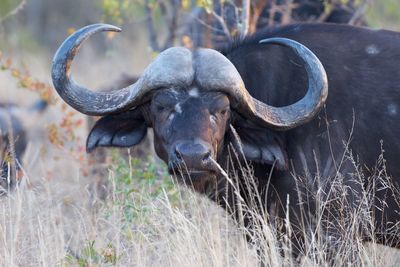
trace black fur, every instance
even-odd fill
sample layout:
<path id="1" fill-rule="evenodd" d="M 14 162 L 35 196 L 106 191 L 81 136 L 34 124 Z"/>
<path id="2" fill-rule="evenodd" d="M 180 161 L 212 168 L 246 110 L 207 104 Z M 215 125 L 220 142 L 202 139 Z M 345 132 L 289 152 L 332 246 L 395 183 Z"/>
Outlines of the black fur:
<path id="1" fill-rule="evenodd" d="M 400 86 L 398 79 L 400 72 L 400 33 L 382 30 L 380 31 L 342 25 L 326 24 L 299 24 L 258 33 L 240 43 L 232 44 L 222 51 L 234 64 L 243 78 L 247 89 L 253 97 L 275 106 L 281 106 L 293 103 L 303 96 L 307 87 L 307 79 L 301 60 L 288 49 L 280 46 L 257 44 L 260 40 L 272 37 L 283 37 L 295 40 L 306 46 L 317 55 L 326 70 L 329 82 L 329 93 L 325 108 L 309 123 L 289 131 L 272 133 L 280 142 L 287 156 L 289 171 L 273 171 L 271 178 L 267 199 L 280 199 L 282 203 L 280 214 L 284 217 L 287 196 L 289 196 L 292 214 L 299 214 L 299 195 L 305 195 L 313 187 L 328 191 L 339 172 L 344 175 L 342 183 L 350 188 L 346 198 L 350 206 L 358 206 L 361 200 L 361 192 L 376 185 L 376 208 L 372 209 L 377 229 L 381 229 L 384 234 L 379 233 L 379 240 L 399 248 L 400 232 L 386 234 L 389 226 L 400 222 L 398 192 L 388 189 L 378 190 L 378 177 L 387 174 L 386 180 L 390 180 L 396 187 L 400 182 L 400 169 L 397 161 L 400 156 L 400 128 L 398 124 L 400 120 Z M 268 165 L 255 164 L 255 174 L 261 184 L 266 183 L 267 175 L 270 169 Z M 300 190 L 293 176 L 305 178 L 308 187 Z M 359 176 L 371 177 L 369 181 L 355 181 L 354 176 L 361 169 Z M 253 132 L 244 132 L 239 129 L 238 134 L 244 139 Z M 337 222 L 333 210 L 329 219 L 333 226 Z M 292 225 L 299 225 L 296 216 L 292 216 Z M 266 139 L 259 139 L 260 145 L 265 146 Z M 264 129 L 265 136 L 271 136 L 270 130 Z M 319 177 L 320 185 L 315 185 L 315 177 Z M 314 213 L 313 204 L 309 203 L 308 208 Z M 354 163 L 349 157 L 351 153 L 354 157 Z M 384 161 L 380 157 L 383 152 Z"/>

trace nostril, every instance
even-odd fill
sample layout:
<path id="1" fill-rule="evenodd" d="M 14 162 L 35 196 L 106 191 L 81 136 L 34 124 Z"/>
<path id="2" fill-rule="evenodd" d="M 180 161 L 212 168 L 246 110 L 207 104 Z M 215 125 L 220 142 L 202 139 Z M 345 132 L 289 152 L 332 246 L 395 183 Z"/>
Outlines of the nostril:
<path id="1" fill-rule="evenodd" d="M 182 156 L 179 150 L 176 148 L 175 151 L 175 155 L 178 160 L 182 160 Z"/>
<path id="2" fill-rule="evenodd" d="M 202 161 L 205 162 L 209 161 L 209 160 L 211 157 L 211 153 L 209 150 L 208 152 L 204 154 Z"/>

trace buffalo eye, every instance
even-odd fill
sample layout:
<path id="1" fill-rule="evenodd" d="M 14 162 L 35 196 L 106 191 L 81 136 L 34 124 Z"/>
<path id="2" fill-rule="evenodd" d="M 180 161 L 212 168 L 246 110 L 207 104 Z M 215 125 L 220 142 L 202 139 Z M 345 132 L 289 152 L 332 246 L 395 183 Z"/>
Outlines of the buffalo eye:
<path id="1" fill-rule="evenodd" d="M 229 112 L 229 108 L 226 108 L 219 110 L 215 112 L 210 115 L 210 120 L 215 121 L 213 122 L 218 122 L 216 121 L 223 119 Z"/>
<path id="2" fill-rule="evenodd" d="M 222 109 L 220 112 L 220 114 L 224 116 L 228 114 L 228 109 L 226 108 L 227 109 Z"/>
<path id="3" fill-rule="evenodd" d="M 152 101 L 153 111 L 157 114 L 168 112 L 172 112 L 178 100 L 175 95 L 169 92 L 161 92 L 154 97 Z"/>
<path id="4" fill-rule="evenodd" d="M 221 117 L 222 117 L 222 118 L 228 115 L 229 113 L 229 106 L 226 106 L 222 108 L 217 109 L 215 112 L 212 113 L 216 116 Z"/>
<path id="5" fill-rule="evenodd" d="M 155 101 L 155 107 L 157 111 L 162 111 L 172 109 L 174 108 L 176 101 L 177 100 L 169 99 L 164 99 L 161 101 Z"/>
<path id="6" fill-rule="evenodd" d="M 219 118 L 224 118 L 229 114 L 230 110 L 230 105 L 228 97 L 220 93 L 219 94 L 210 96 L 211 100 L 212 101 L 209 101 L 210 112 L 218 119 Z"/>
<path id="7" fill-rule="evenodd" d="M 157 112 L 161 112 L 164 111 L 165 107 L 164 106 L 157 103 L 156 106 L 155 104 L 156 110 Z"/>

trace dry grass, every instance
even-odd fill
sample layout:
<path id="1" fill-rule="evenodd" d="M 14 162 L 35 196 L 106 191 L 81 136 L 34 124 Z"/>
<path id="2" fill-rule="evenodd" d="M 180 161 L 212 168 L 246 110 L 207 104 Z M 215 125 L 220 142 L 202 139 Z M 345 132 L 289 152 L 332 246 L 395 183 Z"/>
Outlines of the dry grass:
<path id="1" fill-rule="evenodd" d="M 187 190 L 180 189 L 161 174 L 159 170 L 145 164 L 142 171 L 135 170 L 136 165 L 127 164 L 123 161 L 115 161 L 110 171 L 110 183 L 111 193 L 105 202 L 95 202 L 90 191 L 90 178 L 80 177 L 77 165 L 69 163 L 67 172 L 65 162 L 46 164 L 37 158 L 37 166 L 42 166 L 42 172 L 55 168 L 61 168 L 52 178 L 25 177 L 24 181 L 14 193 L 0 200 L 0 266 L 197 266 L 258 266 L 263 259 L 265 266 L 291 266 L 295 264 L 288 239 L 277 234 L 276 225 L 267 214 L 259 214 L 250 206 L 241 205 L 244 212 L 256 222 L 253 235 L 254 245 L 249 244 L 244 237 L 247 231 L 242 225 L 238 225 L 221 209 L 206 199 Z M 400 261 L 400 254 L 397 250 L 373 244 L 363 244 L 354 231 L 357 225 L 368 223 L 360 213 L 352 215 L 353 223 L 342 226 L 350 239 L 343 243 L 334 259 L 334 266 L 352 265 L 371 266 L 397 266 Z M 333 264 L 326 262 L 328 242 L 317 237 L 318 228 L 307 242 L 308 257 L 302 259 L 300 265 L 305 266 L 325 266 Z M 348 262 L 348 259 L 359 259 L 359 262 Z M 156 179 L 150 175 L 160 175 Z M 253 203 L 258 201 L 256 196 Z"/>
<path id="2" fill-rule="evenodd" d="M 113 194 L 107 203 L 100 207 L 92 208 L 90 193 L 80 186 L 71 185 L 69 189 L 77 198 L 68 197 L 58 191 L 58 187 L 65 186 L 52 181 L 43 180 L 34 188 L 23 186 L 7 198 L 3 198 L 0 207 L 0 250 L 1 266 L 75 266 L 80 263 L 84 266 L 106 266 L 114 264 L 121 266 L 254 266 L 256 262 L 256 255 L 233 225 L 231 220 L 219 209 L 203 198 L 189 192 L 181 192 L 179 199 L 171 202 L 167 195 L 161 194 L 153 199 L 144 192 L 138 192 L 135 196 Z M 138 201 L 137 197 L 143 194 L 140 203 L 129 203 L 138 206 L 134 208 L 137 213 L 132 217 L 127 217 L 126 201 L 123 197 Z"/>

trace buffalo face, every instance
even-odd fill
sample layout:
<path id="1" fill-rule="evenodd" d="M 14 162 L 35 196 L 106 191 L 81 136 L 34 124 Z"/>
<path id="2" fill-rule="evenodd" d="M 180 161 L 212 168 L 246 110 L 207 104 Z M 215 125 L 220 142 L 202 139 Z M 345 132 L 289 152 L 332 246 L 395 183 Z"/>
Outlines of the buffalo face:
<path id="1" fill-rule="evenodd" d="M 145 137 L 148 127 L 152 127 L 154 134 L 154 147 L 157 154 L 168 166 L 169 173 L 177 178 L 179 182 L 189 185 L 199 192 L 204 192 L 208 186 L 212 184 L 220 171 L 218 163 L 222 155 L 226 133 L 229 126 L 231 114 L 229 98 L 225 94 L 217 92 L 202 92 L 196 86 L 186 89 L 165 89 L 155 93 L 150 101 L 133 110 L 114 115 L 109 115 L 102 118 L 96 123 L 88 137 L 87 146 L 89 151 L 99 146 L 130 147 L 139 143 Z"/>
<path id="2" fill-rule="evenodd" d="M 229 123 L 230 111 L 230 103 L 228 97 L 222 93 L 214 92 L 203 93 L 198 88 L 194 87 L 189 90 L 179 89 L 161 91 L 153 97 L 150 105 L 154 134 L 154 144 L 156 153 L 168 164 L 169 173 L 176 175 L 184 182 L 194 186 L 197 190 L 202 191 L 206 185 L 217 174 L 219 170 L 216 164 L 221 155 L 225 133 Z"/>

